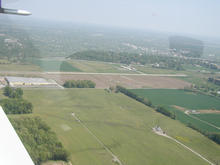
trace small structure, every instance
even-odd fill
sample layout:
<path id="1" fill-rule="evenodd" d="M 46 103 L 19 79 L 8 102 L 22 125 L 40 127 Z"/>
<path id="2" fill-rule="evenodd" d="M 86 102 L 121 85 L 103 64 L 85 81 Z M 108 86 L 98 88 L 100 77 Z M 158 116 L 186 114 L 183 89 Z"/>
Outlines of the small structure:
<path id="1" fill-rule="evenodd" d="M 164 134 L 165 136 L 165 132 L 158 126 L 155 126 L 153 129 L 154 132 L 158 134 Z"/>

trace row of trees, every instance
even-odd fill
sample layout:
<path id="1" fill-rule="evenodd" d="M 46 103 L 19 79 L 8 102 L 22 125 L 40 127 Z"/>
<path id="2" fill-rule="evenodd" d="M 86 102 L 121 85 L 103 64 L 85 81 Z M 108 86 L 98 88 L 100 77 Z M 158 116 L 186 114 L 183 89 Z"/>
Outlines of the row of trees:
<path id="1" fill-rule="evenodd" d="M 158 112 L 171 118 L 174 119 L 176 118 L 175 114 L 165 108 L 160 106 L 158 107 L 154 106 L 151 101 L 150 101 L 143 97 L 139 96 L 131 91 L 125 88 L 120 86 L 116 86 L 116 92 L 120 92 L 144 104 L 145 105 L 149 106 L 153 108 Z"/>
<path id="2" fill-rule="evenodd" d="M 39 117 L 21 117 L 19 118 L 9 118 L 12 124 L 27 150 L 35 164 L 38 165 L 49 160 L 59 160 L 68 161 L 68 154 L 61 143 L 59 141 L 55 133 L 48 127 L 46 123 L 42 121 Z"/>
<path id="3" fill-rule="evenodd" d="M 95 88 L 96 84 L 90 80 L 68 80 L 70 81 L 66 81 L 63 86 L 66 88 Z"/>
<path id="4" fill-rule="evenodd" d="M 33 109 L 33 105 L 29 101 L 25 100 L 22 98 L 23 94 L 23 90 L 20 88 L 12 88 L 8 86 L 6 87 L 5 87 L 3 91 L 4 95 L 8 97 L 8 99 L 4 99 L 0 100 L 0 103 L 4 110 L 6 114 L 25 114 L 32 113 Z"/>
<path id="5" fill-rule="evenodd" d="M 136 94 L 125 88 L 120 86 L 116 86 L 116 92 L 120 92 L 138 101 L 148 106 L 153 107 L 152 103 L 150 103 L 152 102 L 143 97 L 139 96 Z"/>
<path id="6" fill-rule="evenodd" d="M 156 108 L 156 111 L 165 115 L 173 119 L 175 119 L 176 118 L 175 113 L 173 113 L 165 108 L 161 106 L 160 106 Z"/>
<path id="7" fill-rule="evenodd" d="M 220 133 L 215 133 L 205 132 L 200 129 L 192 124 L 190 123 L 189 122 L 187 126 L 201 133 L 205 136 L 214 141 L 215 143 L 220 144 Z"/>

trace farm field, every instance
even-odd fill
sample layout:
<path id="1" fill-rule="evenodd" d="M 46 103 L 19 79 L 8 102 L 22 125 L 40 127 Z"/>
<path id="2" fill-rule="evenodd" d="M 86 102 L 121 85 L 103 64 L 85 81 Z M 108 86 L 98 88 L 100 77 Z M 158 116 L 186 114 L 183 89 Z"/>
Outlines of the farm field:
<path id="1" fill-rule="evenodd" d="M 31 65 L 17 64 L 0 64 L 0 71 L 22 71 L 20 72 L 25 71 L 31 71 L 35 72 L 36 71 L 40 71 L 40 67 L 35 65 Z"/>
<path id="2" fill-rule="evenodd" d="M 193 114 L 194 116 L 204 121 L 206 121 L 220 128 L 220 114 Z"/>
<path id="3" fill-rule="evenodd" d="M 158 104 L 166 106 L 172 105 L 176 105 L 182 107 L 190 109 L 200 110 L 215 109 L 220 110 L 220 99 L 206 95 L 198 94 L 190 92 L 187 92 L 183 90 L 167 89 L 135 89 L 131 91 L 133 91 L 139 95 L 149 98 L 153 103 L 154 104 Z"/>
<path id="4" fill-rule="evenodd" d="M 33 58 L 32 63 L 40 67 L 41 71 L 52 71 L 69 72 L 80 72 L 81 70 L 76 67 L 75 67 L 66 61 L 58 60 L 41 59 L 34 59 Z"/>
<path id="5" fill-rule="evenodd" d="M 47 78 L 56 80 L 59 84 L 63 84 L 65 81 L 70 80 L 90 80 L 96 83 L 96 88 L 105 89 L 103 88 L 108 88 L 112 86 L 121 85 L 127 88 L 144 88 L 142 87 L 151 88 L 169 88 L 173 89 L 174 88 L 178 89 L 182 89 L 187 86 L 190 86 L 190 83 L 171 77 L 152 76 L 144 75 L 136 75 L 128 74 L 130 75 L 110 74 L 101 74 L 97 73 L 93 74 L 88 74 L 78 73 L 68 74 L 62 73 L 64 74 L 59 74 L 48 73 L 47 75 L 43 75 Z"/>
<path id="6" fill-rule="evenodd" d="M 34 113 L 30 116 L 40 116 L 55 132 L 65 147 L 70 153 L 70 158 L 73 165 L 88 165 L 92 164 L 101 165 L 109 165 L 113 164 L 111 155 L 97 141 L 77 120 L 73 118 L 72 113 L 74 113 L 89 130 L 108 148 L 118 157 L 122 163 L 126 165 L 145 164 L 153 165 L 158 164 L 168 165 L 173 164 L 183 165 L 187 164 L 200 165 L 207 164 L 206 162 L 181 146 L 169 139 L 157 135 L 153 133 L 152 128 L 156 125 L 160 125 L 165 130 L 167 134 L 175 138 L 213 162 L 220 161 L 220 146 L 193 130 L 185 126 L 178 121 L 172 120 L 137 102 L 121 94 L 109 93 L 104 90 L 98 89 L 79 89 L 57 90 L 32 90 L 28 89 L 24 91 L 24 98 L 32 102 L 34 106 Z M 16 114 L 9 117 L 18 117 Z"/>
<path id="7" fill-rule="evenodd" d="M 220 132 L 220 130 L 213 127 L 205 123 L 195 119 L 190 113 L 190 115 L 186 115 L 183 110 L 198 110 L 202 111 L 211 110 L 220 110 L 220 100 L 217 98 L 205 95 L 192 93 L 191 92 L 187 92 L 183 90 L 163 89 L 134 89 L 132 91 L 139 95 L 147 98 L 152 101 L 153 105 L 159 105 L 163 106 L 176 113 L 177 119 L 186 124 L 191 123 L 204 131 L 215 132 Z M 220 115 L 218 114 L 199 114 L 204 118 L 200 118 L 199 115 L 195 115 L 196 117 L 198 116 L 201 120 L 211 115 L 213 117 L 208 117 L 213 119 L 212 123 L 218 123 L 220 119 Z M 208 121 L 211 121 L 206 119 L 205 121 L 210 122 Z"/>

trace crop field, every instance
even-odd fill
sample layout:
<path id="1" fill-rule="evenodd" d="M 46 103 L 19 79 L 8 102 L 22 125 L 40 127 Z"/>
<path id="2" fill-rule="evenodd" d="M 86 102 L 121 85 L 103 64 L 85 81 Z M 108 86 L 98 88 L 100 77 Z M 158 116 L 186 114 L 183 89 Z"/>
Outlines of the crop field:
<path id="1" fill-rule="evenodd" d="M 131 74 L 127 75 L 113 74 L 109 74 L 105 73 L 105 74 L 98 73 L 92 74 L 74 73 L 70 74 L 66 73 L 60 74 L 56 74 L 52 73 L 52 74 L 48 73 L 45 78 L 53 79 L 60 84 L 64 84 L 65 81 L 70 80 L 90 80 L 96 83 L 96 88 L 102 88 L 100 89 L 108 88 L 112 86 L 121 85 L 127 88 L 132 88 L 130 89 L 137 88 L 144 88 L 142 87 L 151 88 L 163 88 L 174 89 L 172 88 L 178 89 L 182 89 L 187 86 L 190 86 L 190 84 L 182 80 L 176 79 L 178 78 L 168 77 L 155 76 L 141 75 L 135 75 Z"/>
<path id="2" fill-rule="evenodd" d="M 165 107 L 175 112 L 177 117 L 177 119 L 186 124 L 191 123 L 204 131 L 215 132 L 220 132 L 220 130 L 196 119 L 191 115 L 187 115 L 182 111 L 181 110 L 176 108 L 175 106 L 178 106 L 186 110 L 198 110 L 202 111 L 211 110 L 220 110 L 220 100 L 217 98 L 205 95 L 188 92 L 187 92 L 183 90 L 161 89 L 135 89 L 131 91 L 133 91 L 137 94 L 151 100 L 154 105 L 160 105 Z M 213 120 L 211 124 L 213 123 L 216 126 L 215 124 L 219 122 L 220 120 L 220 115 L 218 114 L 209 114 L 205 113 L 207 114 L 203 114 L 195 115 L 195 116 L 202 120 L 209 122 L 211 120 Z"/>
<path id="3" fill-rule="evenodd" d="M 136 90 L 132 90 L 139 95 L 149 98 L 153 103 L 154 104 L 158 104 L 166 106 L 167 105 L 175 105 L 186 108 L 191 109 L 200 110 L 215 109 L 220 110 L 220 99 L 213 97 L 211 97 L 206 95 L 198 94 L 190 92 L 187 92 L 183 90 L 162 89 L 134 89 Z"/>
<path id="4" fill-rule="evenodd" d="M 98 165 L 113 165 L 112 157 L 90 132 L 85 128 L 86 127 L 121 161 L 123 165 L 145 164 L 152 165 L 159 164 L 168 165 L 173 164 L 184 165 L 188 164 L 199 165 L 203 165 L 207 164 L 205 161 L 171 140 L 157 135 L 152 131 L 152 127 L 159 124 L 167 134 L 175 138 L 202 155 L 211 161 L 215 162 L 220 161 L 220 146 L 200 134 L 177 121 L 170 119 L 139 103 L 119 93 L 108 93 L 107 91 L 99 89 L 79 89 L 57 90 L 32 90 L 28 89 L 24 90 L 25 98 L 33 103 L 34 107 L 34 116 L 40 116 L 56 133 L 58 137 L 69 152 L 71 161 L 73 165 L 89 165 L 93 164 Z M 72 115 L 73 112 L 75 114 L 85 127 L 84 128 Z M 19 117 L 15 115 L 10 117 Z"/>
<path id="5" fill-rule="evenodd" d="M 35 59 L 31 61 L 33 62 L 32 63 L 38 66 L 39 66 L 42 71 L 52 71 L 69 72 L 78 72 L 81 70 L 76 67 L 75 67 L 66 61 L 58 60 L 53 60 L 41 59 L 43 60 L 39 59 Z"/>
<path id="6" fill-rule="evenodd" d="M 206 121 L 220 128 L 220 114 L 194 114 L 194 116 L 204 121 Z"/>

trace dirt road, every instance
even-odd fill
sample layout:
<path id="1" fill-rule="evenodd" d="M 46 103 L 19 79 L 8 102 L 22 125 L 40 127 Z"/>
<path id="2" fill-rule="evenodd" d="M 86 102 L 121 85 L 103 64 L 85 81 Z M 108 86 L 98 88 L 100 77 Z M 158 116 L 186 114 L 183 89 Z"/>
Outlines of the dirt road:
<path id="1" fill-rule="evenodd" d="M 79 122 L 81 126 L 83 126 L 90 135 L 94 137 L 93 138 L 107 151 L 112 157 L 112 160 L 113 162 L 118 164 L 119 165 L 123 165 L 121 161 L 120 161 L 116 155 L 114 155 L 112 151 L 108 149 L 104 143 L 91 131 L 90 130 L 84 123 L 82 123 L 80 119 L 73 113 L 71 115 L 74 117 L 77 122 Z"/>
<path id="2" fill-rule="evenodd" d="M 153 132 L 159 135 L 170 139 L 174 141 L 190 151 L 196 155 L 201 158 L 205 161 L 211 165 L 215 165 L 213 163 L 208 160 L 200 154 L 195 151 L 192 149 L 188 147 L 182 143 L 175 139 L 169 136 L 165 133 L 164 132 L 159 130 L 159 132 L 157 129 L 153 128 Z"/>

